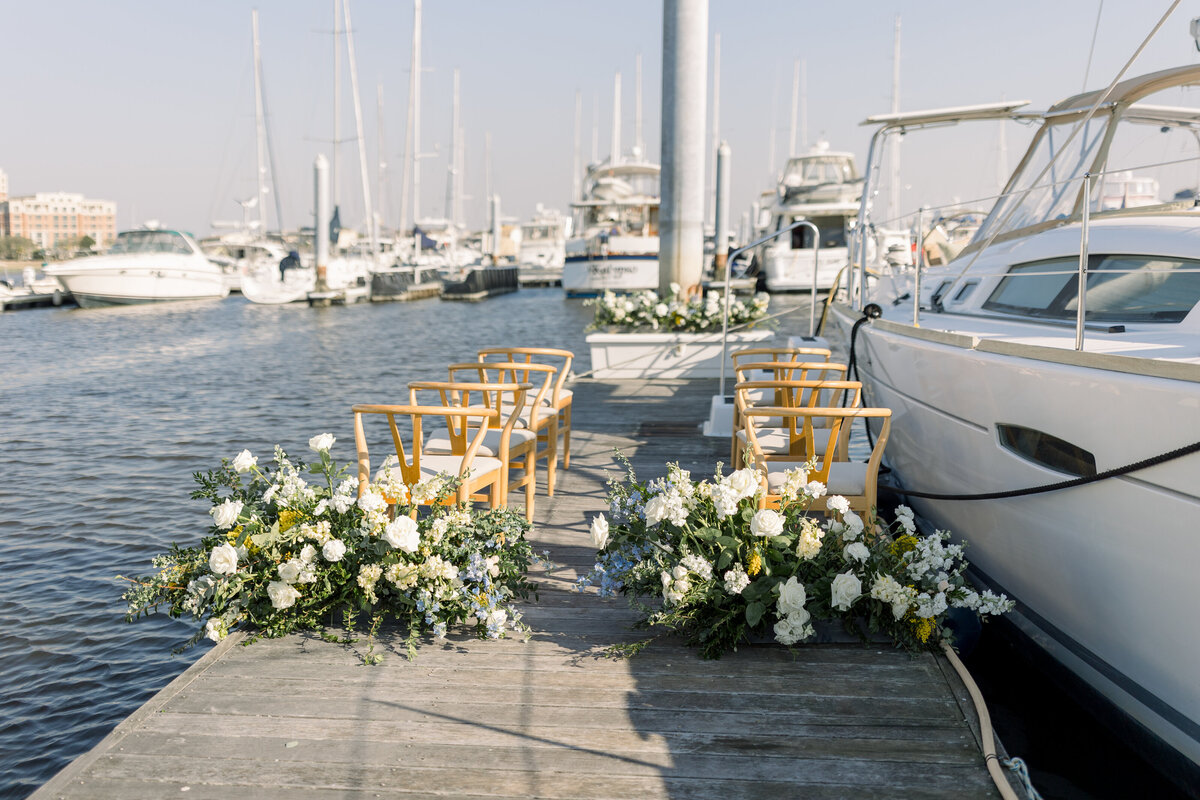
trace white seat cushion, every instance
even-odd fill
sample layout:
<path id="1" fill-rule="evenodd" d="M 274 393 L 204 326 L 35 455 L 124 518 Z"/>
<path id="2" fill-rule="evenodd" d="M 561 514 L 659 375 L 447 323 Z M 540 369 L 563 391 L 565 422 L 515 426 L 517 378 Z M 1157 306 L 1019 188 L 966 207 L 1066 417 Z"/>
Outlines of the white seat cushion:
<path id="1" fill-rule="evenodd" d="M 432 454 L 422 453 L 421 462 L 421 480 L 425 481 L 441 473 L 446 473 L 455 477 L 459 475 L 463 459 L 454 455 Z M 471 462 L 469 469 L 471 477 L 476 478 L 501 470 L 501 462 L 496 458 L 480 456 L 476 456 Z M 392 467 L 389 472 L 398 480 L 403 480 L 403 476 L 399 467 Z"/>
<path id="2" fill-rule="evenodd" d="M 834 462 L 830 467 L 829 479 L 826 484 L 827 494 L 832 495 L 859 496 L 865 494 L 867 478 L 867 464 L 863 462 Z M 781 464 L 771 465 L 768 461 L 768 490 L 773 493 L 778 493 L 785 481 L 784 470 L 795 468 L 795 466 Z"/>
<path id="3" fill-rule="evenodd" d="M 476 453 L 478 461 L 478 456 L 496 457 L 499 453 L 503 431 L 499 429 L 488 429 L 485 433 L 483 441 Z M 450 437 L 443 431 L 429 438 L 423 443 L 422 450 L 423 457 L 427 454 L 447 454 L 452 452 Z M 536 439 L 536 434 L 528 430 L 515 428 L 511 431 L 509 442 L 510 449 L 514 449 L 526 442 Z M 473 432 L 467 444 L 476 435 Z"/>
<path id="4" fill-rule="evenodd" d="M 559 393 L 560 404 L 565 405 L 572 402 L 573 394 L 572 390 L 563 388 Z M 546 406 L 553 406 L 553 389 L 551 389 L 541 403 Z M 531 394 L 536 398 L 536 391 Z"/>
<path id="5" fill-rule="evenodd" d="M 756 429 L 756 438 L 765 455 L 789 454 L 790 438 L 787 430 L 782 428 L 765 427 Z M 813 432 L 816 453 L 820 455 L 824 453 L 828 444 L 830 436 L 830 429 L 815 428 Z M 745 430 L 737 430 L 736 435 L 739 442 L 739 449 L 746 446 L 748 439 Z"/>

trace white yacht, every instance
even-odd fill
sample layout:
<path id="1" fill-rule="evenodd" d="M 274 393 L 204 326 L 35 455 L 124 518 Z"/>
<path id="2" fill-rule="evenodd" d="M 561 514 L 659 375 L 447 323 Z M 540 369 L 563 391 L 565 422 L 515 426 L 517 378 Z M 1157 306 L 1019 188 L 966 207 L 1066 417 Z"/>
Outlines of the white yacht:
<path id="1" fill-rule="evenodd" d="M 850 302 L 833 305 L 829 322 L 851 340 L 869 403 L 894 409 L 885 457 L 894 478 L 922 519 L 966 539 L 978 579 L 1018 600 L 1015 623 L 1037 644 L 1083 681 L 1084 691 L 1132 737 L 1160 767 L 1194 792 L 1200 787 L 1200 628 L 1194 619 L 1200 600 L 1200 355 L 1200 212 L 1195 203 L 1200 109 L 1159 105 L 1158 94 L 1173 103 L 1195 99 L 1200 66 L 1187 66 L 1122 81 L 1108 94 L 1090 92 L 1062 101 L 1043 114 L 1022 114 L 1015 104 L 997 104 L 990 115 L 1040 123 L 1027 152 L 971 243 L 950 263 L 923 273 L 884 274 L 862 301 L 864 270 L 855 275 Z M 886 135 L 986 116 L 983 106 L 873 118 L 881 127 L 872 142 L 872 156 Z M 995 493 L 1036 488 L 1074 479 L 1090 482 L 1056 490 L 994 498 Z M 866 187 L 857 231 L 867 232 L 873 186 Z M 1185 200 L 1143 203 L 1159 190 L 1153 179 Z M 859 324 L 863 309 L 882 316 Z"/>
<path id="2" fill-rule="evenodd" d="M 520 226 L 520 241 L 517 261 L 520 266 L 543 270 L 561 270 L 565 260 L 565 244 L 571 228 L 570 219 L 555 210 L 547 210 L 538 203 L 533 219 Z"/>
<path id="3" fill-rule="evenodd" d="M 106 254 L 78 259 L 46 267 L 45 273 L 59 280 L 83 308 L 151 302 L 223 298 L 230 292 L 221 269 L 207 258 L 190 235 L 179 231 L 148 228 L 120 233 L 112 247 Z"/>
<path id="4" fill-rule="evenodd" d="M 658 164 L 642 161 L 604 162 L 589 169 L 584 183 L 582 200 L 571 205 L 576 214 L 576 236 L 566 241 L 562 283 L 567 296 L 596 296 L 606 291 L 631 292 L 658 288 L 660 169 Z"/>
<path id="5" fill-rule="evenodd" d="M 847 235 L 858 210 L 863 183 L 857 172 L 853 153 L 830 151 L 828 143 L 821 141 L 808 153 L 788 160 L 769 211 L 769 222 L 763 234 L 778 231 L 800 220 L 806 220 L 816 226 L 820 233 L 819 248 L 815 248 L 813 231 L 806 227 L 794 229 L 790 237 L 780 236 L 762 245 L 756 256 L 768 290 L 774 292 L 826 290 L 833 286 L 839 272 L 848 262 Z"/>
<path id="6" fill-rule="evenodd" d="M 279 242 L 256 236 L 248 232 L 237 232 L 201 240 L 199 244 L 205 255 L 222 269 L 227 284 L 231 292 L 241 292 L 244 279 L 248 275 L 253 276 L 264 271 L 277 271 L 280 263 L 287 253 L 283 245 Z"/>

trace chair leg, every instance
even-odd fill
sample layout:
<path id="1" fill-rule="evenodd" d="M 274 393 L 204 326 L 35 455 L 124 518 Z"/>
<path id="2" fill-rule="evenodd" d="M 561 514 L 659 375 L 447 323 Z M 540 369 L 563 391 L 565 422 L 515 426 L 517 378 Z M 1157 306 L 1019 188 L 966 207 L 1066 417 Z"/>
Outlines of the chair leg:
<path id="1" fill-rule="evenodd" d="M 526 516 L 527 521 L 533 522 L 536 482 L 536 448 L 528 453 L 525 460 L 524 472 L 525 492 Z"/>
<path id="2" fill-rule="evenodd" d="M 560 415 L 559 422 L 561 427 L 563 443 L 563 469 L 569 469 L 570 461 L 570 445 L 571 423 L 572 405 L 569 404 L 565 406 Z"/>
<path id="3" fill-rule="evenodd" d="M 557 415 L 551 415 L 547 435 L 547 480 L 548 496 L 553 496 L 554 492 L 556 477 L 557 447 L 558 434 Z"/>

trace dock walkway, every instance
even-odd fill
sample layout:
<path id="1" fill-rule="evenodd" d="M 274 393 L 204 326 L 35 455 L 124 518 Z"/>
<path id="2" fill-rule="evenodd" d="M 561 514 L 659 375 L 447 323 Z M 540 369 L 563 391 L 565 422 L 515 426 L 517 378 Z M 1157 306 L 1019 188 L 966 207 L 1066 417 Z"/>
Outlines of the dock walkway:
<path id="1" fill-rule="evenodd" d="M 236 635 L 221 643 L 32 796 L 36 798 L 248 798 L 283 799 L 466 797 L 539 798 L 998 798 L 981 757 L 970 700 L 948 663 L 930 653 L 914 658 L 886 646 L 828 645 L 801 647 L 796 657 L 777 645 L 750 645 L 718 661 L 705 661 L 675 640 L 660 639 L 629 661 L 603 658 L 606 646 L 647 636 L 628 627 L 635 618 L 624 602 L 576 592 L 571 583 L 593 562 L 587 519 L 605 507 L 605 478 L 615 470 L 612 448 L 622 448 L 643 478 L 664 474 L 667 461 L 679 461 L 697 477 L 710 474 L 716 461 L 728 459 L 728 442 L 696 435 L 713 389 L 713 381 L 657 383 L 576 382 L 571 470 L 560 471 L 555 498 L 538 497 L 534 543 L 561 567 L 549 575 L 537 573 L 541 598 L 527 605 L 526 620 L 535 630 L 531 640 L 480 641 L 461 637 L 423 644 L 415 661 L 405 659 L 398 634 L 384 630 L 375 647 L 386 655 L 381 667 L 362 666 L 365 641 L 341 646 L 307 634 L 236 647 Z"/>

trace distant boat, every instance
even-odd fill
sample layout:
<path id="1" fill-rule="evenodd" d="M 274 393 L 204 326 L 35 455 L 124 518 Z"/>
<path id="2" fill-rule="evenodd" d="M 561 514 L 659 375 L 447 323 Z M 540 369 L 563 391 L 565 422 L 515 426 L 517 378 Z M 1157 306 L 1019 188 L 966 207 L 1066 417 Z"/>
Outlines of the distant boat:
<path id="1" fill-rule="evenodd" d="M 756 255 L 769 292 L 828 290 L 848 261 L 847 232 L 857 213 L 864 180 L 858 176 L 852 153 L 830 151 L 828 142 L 820 142 L 806 154 L 789 159 L 769 210 L 769 223 L 763 235 L 780 230 L 799 220 L 806 220 L 816 225 L 820 233 L 819 255 L 814 255 L 814 238 L 811 229 L 804 227 L 794 229 L 791 236 L 780 236 L 763 245 Z M 814 286 L 814 257 L 820 260 L 816 265 Z"/>
<path id="2" fill-rule="evenodd" d="M 579 235 L 566 242 L 562 284 L 567 296 L 594 296 L 606 291 L 629 292 L 657 288 L 659 281 L 659 242 L 660 168 L 658 164 L 638 161 L 613 164 L 606 162 L 589 169 L 585 182 L 583 199 L 571 206 L 576 210 Z"/>
<path id="3" fill-rule="evenodd" d="M 57 278 L 83 308 L 141 303 L 224 298 L 229 291 L 221 269 L 206 257 L 191 236 L 179 231 L 148 228 L 120 233 L 111 249 L 104 255 L 82 258 L 46 267 L 46 275 Z"/>

